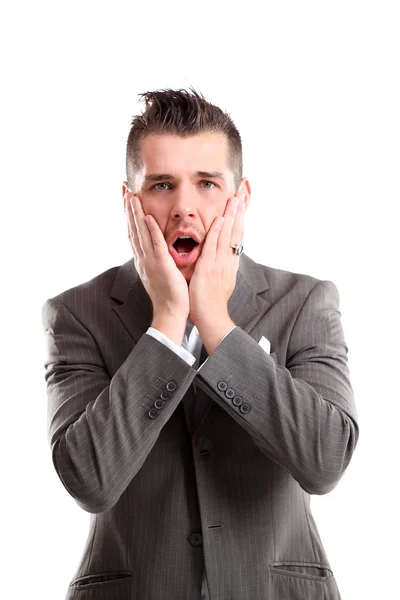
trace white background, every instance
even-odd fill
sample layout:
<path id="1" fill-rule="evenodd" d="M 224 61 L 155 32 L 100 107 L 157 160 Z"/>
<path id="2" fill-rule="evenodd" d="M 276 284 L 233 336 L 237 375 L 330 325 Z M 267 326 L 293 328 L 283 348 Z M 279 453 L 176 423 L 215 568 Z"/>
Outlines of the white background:
<path id="1" fill-rule="evenodd" d="M 360 438 L 353 460 L 338 486 L 328 495 L 311 498 L 314 516 L 344 600 L 393 598 L 399 550 L 398 449 L 399 394 L 397 382 L 398 348 L 398 223 L 400 150 L 399 29 L 398 2 L 376 1 L 217 2 L 188 3 L 66 2 L 3 2 L 0 16 L 1 72 L 1 142 L 2 378 L 2 532 L 2 595 L 6 598 L 62 599 L 80 559 L 89 526 L 89 514 L 82 511 L 64 489 L 53 468 L 47 439 L 43 336 L 39 314 L 44 300 L 131 258 L 120 186 L 124 176 L 125 146 L 132 116 L 143 110 L 138 94 L 149 90 L 195 86 L 208 100 L 230 113 L 243 138 L 244 172 L 253 188 L 245 226 L 245 252 L 257 262 L 333 281 L 338 286 L 352 382 L 359 412 Z"/>

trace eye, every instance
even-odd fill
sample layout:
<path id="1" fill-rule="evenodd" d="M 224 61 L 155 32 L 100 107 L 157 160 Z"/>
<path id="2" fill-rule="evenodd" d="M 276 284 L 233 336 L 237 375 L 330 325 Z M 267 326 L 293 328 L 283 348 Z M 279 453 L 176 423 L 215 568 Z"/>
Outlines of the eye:
<path id="1" fill-rule="evenodd" d="M 156 189 L 159 191 L 165 191 L 166 188 L 160 189 L 156 186 L 166 185 L 170 185 L 166 182 L 161 182 L 156 184 L 150 189 Z M 205 180 L 203 180 L 199 183 L 205 184 L 203 183 L 211 184 L 212 187 L 208 187 L 204 189 L 212 189 L 217 186 L 213 182 Z"/>
<path id="2" fill-rule="evenodd" d="M 154 189 L 156 188 L 158 189 L 157 186 L 162 185 L 169 185 L 165 182 L 160 182 L 162 183 L 158 183 L 153 186 L 154 187 L 150 189 Z M 158 190 L 160 191 L 165 191 L 163 190 Z"/>
<path id="3" fill-rule="evenodd" d="M 215 184 L 213 182 L 209 181 L 203 181 L 200 183 L 209 183 L 213 186 L 215 187 Z M 211 188 L 205 188 L 208 189 L 213 189 Z"/>

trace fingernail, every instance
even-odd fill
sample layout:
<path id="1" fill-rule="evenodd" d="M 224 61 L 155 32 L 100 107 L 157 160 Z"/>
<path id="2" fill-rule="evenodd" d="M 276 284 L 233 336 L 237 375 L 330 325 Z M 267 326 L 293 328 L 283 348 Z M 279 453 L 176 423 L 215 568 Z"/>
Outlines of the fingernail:
<path id="1" fill-rule="evenodd" d="M 242 193 L 241 196 L 241 201 L 243 205 L 245 198 L 245 193 Z"/>

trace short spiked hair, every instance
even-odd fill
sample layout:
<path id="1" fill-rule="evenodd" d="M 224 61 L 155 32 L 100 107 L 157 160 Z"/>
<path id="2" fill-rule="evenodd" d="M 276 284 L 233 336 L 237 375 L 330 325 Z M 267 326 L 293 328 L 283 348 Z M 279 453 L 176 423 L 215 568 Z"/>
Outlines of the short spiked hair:
<path id="1" fill-rule="evenodd" d="M 202 94 L 198 93 L 190 86 L 191 93 L 183 89 L 176 90 L 170 89 L 151 91 L 138 95 L 145 99 L 145 109 L 143 113 L 133 118 L 127 142 L 126 155 L 126 173 L 128 185 L 132 191 L 137 192 L 134 188 L 135 175 L 143 168 L 141 153 L 141 142 L 147 135 L 154 134 L 164 135 L 171 134 L 186 137 L 201 133 L 222 133 L 226 135 L 228 144 L 228 167 L 234 175 L 235 193 L 237 193 L 242 177 L 243 170 L 241 137 L 229 114 L 225 113 L 218 107 L 206 101 Z"/>

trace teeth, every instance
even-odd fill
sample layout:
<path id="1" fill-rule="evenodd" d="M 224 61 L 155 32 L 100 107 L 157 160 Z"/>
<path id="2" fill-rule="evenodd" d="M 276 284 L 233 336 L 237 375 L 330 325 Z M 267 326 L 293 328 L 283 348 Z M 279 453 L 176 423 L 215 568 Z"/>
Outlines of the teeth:
<path id="1" fill-rule="evenodd" d="M 180 236 L 179 239 L 189 239 L 192 237 L 190 236 Z"/>
<path id="2" fill-rule="evenodd" d="M 189 254 L 191 253 L 178 253 L 179 255 L 184 256 Z"/>

